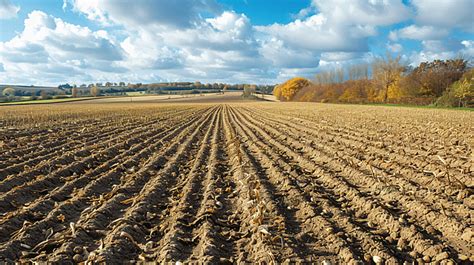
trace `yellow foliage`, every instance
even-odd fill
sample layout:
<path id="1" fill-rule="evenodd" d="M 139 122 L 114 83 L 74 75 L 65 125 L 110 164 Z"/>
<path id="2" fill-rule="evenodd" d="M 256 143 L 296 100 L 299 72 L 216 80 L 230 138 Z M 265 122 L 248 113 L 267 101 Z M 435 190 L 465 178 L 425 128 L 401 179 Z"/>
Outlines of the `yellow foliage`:
<path id="1" fill-rule="evenodd" d="M 378 58 L 372 63 L 373 79 L 375 83 L 376 87 L 378 91 L 376 99 L 381 102 L 386 102 L 389 98 L 389 91 L 391 87 L 393 97 L 399 94 L 398 89 L 399 91 L 398 81 L 400 80 L 401 74 L 405 71 L 405 67 L 400 63 L 401 57 L 399 56 L 393 58 L 388 52 L 386 58 Z"/>
<path id="2" fill-rule="evenodd" d="M 465 73 L 462 79 L 453 84 L 454 93 L 455 97 L 459 99 L 462 102 L 464 102 L 464 105 L 470 105 L 472 102 L 474 98 L 474 69 L 469 70 L 471 71 Z"/>
<path id="3" fill-rule="evenodd" d="M 281 97 L 281 92 L 280 85 L 278 85 L 274 87 L 273 94 L 277 99 L 280 99 Z"/>
<path id="4" fill-rule="evenodd" d="M 291 79 L 280 85 L 276 86 L 273 92 L 274 95 L 277 99 L 282 100 L 288 101 L 292 99 L 296 94 L 299 90 L 311 84 L 312 83 L 308 80 L 304 78 L 298 77 L 296 77 Z"/>
<path id="5" fill-rule="evenodd" d="M 472 80 L 468 81 L 467 79 L 462 80 L 455 91 L 456 98 L 457 97 L 461 99 L 469 97 L 474 97 L 474 83 Z"/>
<path id="6" fill-rule="evenodd" d="M 400 87 L 400 83 L 401 77 L 400 73 L 396 73 L 393 77 L 393 82 L 389 84 L 387 94 L 388 92 L 387 98 L 389 99 L 393 99 L 397 100 L 403 97 L 403 93 Z"/>

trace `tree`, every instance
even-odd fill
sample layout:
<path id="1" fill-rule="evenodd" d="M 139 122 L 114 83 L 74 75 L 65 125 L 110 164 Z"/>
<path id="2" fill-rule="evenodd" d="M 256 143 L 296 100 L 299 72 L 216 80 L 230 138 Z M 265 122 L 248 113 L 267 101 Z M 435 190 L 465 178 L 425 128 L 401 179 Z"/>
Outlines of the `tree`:
<path id="1" fill-rule="evenodd" d="M 459 100 L 459 106 L 462 107 L 467 107 L 474 102 L 474 80 L 472 77 L 469 81 L 467 78 L 463 80 L 455 83 L 457 83 L 454 87 L 454 93 L 455 97 Z"/>
<path id="2" fill-rule="evenodd" d="M 349 67 L 348 72 L 348 79 L 351 80 L 368 79 L 368 65 L 366 64 L 356 64 L 358 65 L 353 65 Z"/>
<path id="3" fill-rule="evenodd" d="M 274 90 L 273 89 L 273 94 L 277 99 L 282 100 L 288 101 L 293 99 L 293 98 L 296 94 L 300 90 L 307 86 L 311 85 L 311 82 L 307 79 L 300 77 L 296 77 L 291 79 L 280 85 L 276 86 Z"/>
<path id="4" fill-rule="evenodd" d="M 361 103 L 367 101 L 367 89 L 370 85 L 370 80 L 361 79 L 359 80 L 352 80 L 346 81 L 344 85 L 344 89 L 345 89 L 343 93 L 339 98 L 340 101 L 344 102 Z"/>
<path id="5" fill-rule="evenodd" d="M 474 106 L 474 70 L 466 71 L 468 64 L 465 59 L 437 60 L 430 62 L 424 62 L 414 68 L 408 67 L 401 62 L 401 57 L 388 54 L 383 57 L 376 58 L 371 65 L 371 71 L 369 71 L 369 64 L 352 65 L 345 69 L 339 68 L 317 73 L 312 83 L 296 86 L 298 78 L 290 80 L 274 87 L 273 94 L 282 101 L 287 101 L 291 100 L 298 101 L 365 103 L 369 102 L 388 102 L 419 105 L 425 105 L 435 103 L 442 106 Z"/>
<path id="6" fill-rule="evenodd" d="M 45 100 L 43 99 L 48 99 L 48 95 L 46 91 L 45 90 L 41 90 L 40 93 L 40 94 L 41 99 Z"/>
<path id="7" fill-rule="evenodd" d="M 325 72 L 321 72 L 315 75 L 315 80 L 316 84 L 321 84 L 319 85 L 325 84 L 329 84 L 336 83 L 336 76 L 335 72 L 331 71 L 327 71 Z"/>
<path id="8" fill-rule="evenodd" d="M 278 86 L 274 88 L 274 94 L 277 99 L 282 100 L 289 101 L 293 99 L 297 92 L 305 87 L 309 86 L 311 83 L 310 81 L 304 78 L 299 77 L 295 77 Z"/>
<path id="9" fill-rule="evenodd" d="M 78 89 L 79 88 L 75 87 L 71 89 L 71 93 L 73 98 L 76 98 L 78 95 Z"/>
<path id="10" fill-rule="evenodd" d="M 375 87 L 378 92 L 379 98 L 382 102 L 386 103 L 389 95 L 389 89 L 396 89 L 394 86 L 400 79 L 401 74 L 405 71 L 406 67 L 401 63 L 401 56 L 393 57 L 388 53 L 385 58 L 382 57 L 376 58 L 372 64 L 372 68 L 373 76 Z"/>
<path id="11" fill-rule="evenodd" d="M 335 70 L 336 80 L 337 83 L 341 83 L 344 82 L 344 70 L 343 68 L 339 68 Z"/>
<path id="12" fill-rule="evenodd" d="M 10 87 L 6 87 L 3 91 L 3 93 L 2 91 L 3 96 L 9 97 L 13 97 L 15 93 L 15 90 L 14 89 Z"/>
<path id="13" fill-rule="evenodd" d="M 256 86 L 254 85 L 250 85 L 246 84 L 245 86 L 244 84 L 244 88 L 243 95 L 245 97 L 249 97 L 255 93 L 256 91 Z"/>
<path id="14" fill-rule="evenodd" d="M 94 86 L 90 88 L 90 93 L 93 97 L 97 97 L 100 93 L 100 89 L 96 86 Z"/>
<path id="15" fill-rule="evenodd" d="M 280 100 L 281 96 L 281 83 L 280 85 L 276 85 L 273 90 L 273 92 L 272 92 L 275 97 L 279 100 Z"/>
<path id="16" fill-rule="evenodd" d="M 71 84 L 65 83 L 67 84 L 62 84 L 58 86 L 58 89 L 69 89 L 73 87 L 74 86 L 69 85 Z"/>
<path id="17" fill-rule="evenodd" d="M 437 97 L 441 96 L 444 92 L 451 84 L 460 79 L 466 70 L 467 66 L 467 61 L 463 59 L 454 59 L 452 60 L 435 60 L 431 62 L 423 62 L 411 72 L 407 78 L 411 79 L 412 84 L 414 84 L 418 90 L 420 95 L 426 96 Z"/>
<path id="18" fill-rule="evenodd" d="M 474 106 L 474 68 L 472 68 L 463 75 L 461 79 L 453 83 L 436 102 L 436 105 L 442 106 L 453 107 L 467 107 Z"/>

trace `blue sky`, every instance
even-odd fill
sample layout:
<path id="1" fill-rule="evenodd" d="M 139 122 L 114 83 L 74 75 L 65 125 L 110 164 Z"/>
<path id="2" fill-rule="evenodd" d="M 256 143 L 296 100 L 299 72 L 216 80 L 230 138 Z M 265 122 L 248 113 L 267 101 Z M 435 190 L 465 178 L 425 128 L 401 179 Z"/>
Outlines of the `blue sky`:
<path id="1" fill-rule="evenodd" d="M 0 83 L 55 85 L 66 82 L 78 84 L 96 82 L 132 82 L 189 81 L 273 84 L 295 76 L 312 77 L 316 72 L 362 63 L 370 63 L 374 58 L 388 52 L 401 55 L 406 63 L 414 66 L 423 61 L 457 57 L 474 58 L 474 20 L 472 10 L 474 0 L 249 0 L 136 0 L 132 2 L 123 0 L 41 0 L 0 0 Z"/>

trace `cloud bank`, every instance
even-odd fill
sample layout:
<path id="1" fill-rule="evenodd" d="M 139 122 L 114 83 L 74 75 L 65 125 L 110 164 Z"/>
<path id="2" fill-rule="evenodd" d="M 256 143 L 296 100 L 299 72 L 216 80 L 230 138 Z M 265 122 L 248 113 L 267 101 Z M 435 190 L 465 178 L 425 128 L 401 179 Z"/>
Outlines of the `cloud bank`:
<path id="1" fill-rule="evenodd" d="M 23 30 L 10 40 L 0 43 L 0 64 L 3 70 L 2 75 L 7 82 L 56 84 L 62 82 L 124 81 L 129 82 L 148 82 L 181 80 L 210 82 L 255 83 L 272 83 L 279 82 L 293 75 L 311 75 L 322 69 L 371 60 L 375 54 L 373 48 L 374 40 L 391 52 L 408 52 L 407 56 L 414 62 L 436 58 L 449 58 L 461 53 L 470 56 L 474 55 L 472 38 L 460 39 L 451 38 L 453 31 L 472 33 L 474 24 L 470 10 L 471 1 L 413 0 L 408 5 L 399 0 L 316 0 L 293 16 L 294 21 L 284 24 L 254 25 L 248 15 L 225 9 L 219 2 L 212 0 L 136 0 L 132 5 L 127 1 L 103 0 L 99 1 L 65 0 L 62 6 L 64 10 L 86 18 L 98 28 L 93 30 L 86 26 L 73 24 L 38 10 L 31 11 L 26 17 Z M 0 18 L 14 18 L 20 9 L 7 0 L 0 0 Z M 417 41 L 421 49 L 408 51 L 404 46 L 404 41 Z M 446 17 L 447 9 L 451 15 Z M 388 28 L 388 33 L 382 33 Z"/>

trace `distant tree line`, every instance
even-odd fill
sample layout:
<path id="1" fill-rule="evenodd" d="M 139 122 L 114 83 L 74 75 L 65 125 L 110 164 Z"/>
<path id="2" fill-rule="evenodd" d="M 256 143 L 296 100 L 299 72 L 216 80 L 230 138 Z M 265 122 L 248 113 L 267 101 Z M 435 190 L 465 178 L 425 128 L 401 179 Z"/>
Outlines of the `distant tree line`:
<path id="1" fill-rule="evenodd" d="M 194 82 L 170 82 L 143 84 L 144 83 L 127 83 L 123 82 L 113 83 L 112 82 L 83 84 L 79 85 L 66 83 L 58 85 L 56 88 L 44 88 L 38 89 L 33 86 L 28 87 L 22 86 L 9 86 L 1 90 L 0 98 L 0 102 L 5 101 L 31 100 L 68 97 L 109 96 L 125 95 L 129 92 L 141 92 L 145 94 L 197 94 L 211 92 L 242 91 L 245 95 L 257 92 L 268 94 L 272 93 L 274 86 L 270 85 L 240 84 L 212 83 L 204 84 L 198 81 Z"/>
<path id="2" fill-rule="evenodd" d="M 313 80 L 304 79 L 299 77 L 291 79 L 275 87 L 274 94 L 277 98 L 283 101 L 303 101 L 345 103 L 388 103 L 422 105 L 432 104 L 441 106 L 468 107 L 474 106 L 474 69 L 468 67 L 468 62 L 463 59 L 437 60 L 422 63 L 415 68 L 411 68 L 402 63 L 400 56 L 394 57 L 388 54 L 384 57 L 377 58 L 370 64 L 353 65 L 345 69 L 341 68 L 316 74 Z"/>

